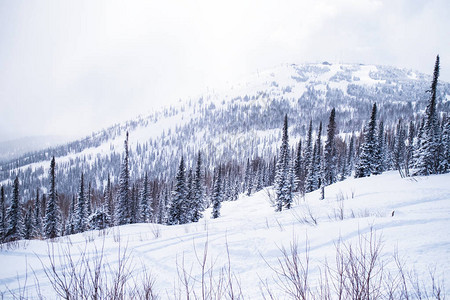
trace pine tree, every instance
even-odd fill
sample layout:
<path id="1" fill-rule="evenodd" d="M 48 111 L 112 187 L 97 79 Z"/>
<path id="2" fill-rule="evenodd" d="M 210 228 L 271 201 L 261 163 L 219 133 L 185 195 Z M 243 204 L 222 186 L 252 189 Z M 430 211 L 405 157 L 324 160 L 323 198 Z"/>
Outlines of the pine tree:
<path id="1" fill-rule="evenodd" d="M 0 188 L 0 241 L 1 243 L 4 239 L 6 234 L 7 224 L 7 218 L 5 206 L 5 195 L 4 188 L 2 185 Z"/>
<path id="2" fill-rule="evenodd" d="M 364 131 L 364 142 L 361 147 L 361 151 L 358 164 L 355 170 L 355 178 L 365 177 L 369 176 L 373 173 L 375 166 L 374 158 L 377 146 L 376 139 L 376 121 L 377 107 L 375 102 L 372 109 L 370 121 L 366 127 Z"/>
<path id="3" fill-rule="evenodd" d="M 70 205 L 68 217 L 66 222 L 65 235 L 68 235 L 76 233 L 77 219 L 77 210 L 76 199 L 74 195 L 72 197 L 71 205 Z"/>
<path id="4" fill-rule="evenodd" d="M 88 188 L 86 196 L 85 194 L 86 207 L 87 219 L 92 213 L 92 197 L 93 195 L 91 186 L 91 182 L 89 182 L 88 184 Z M 88 227 L 89 230 L 89 225 Z M 87 223 L 89 224 L 89 222 Z"/>
<path id="5" fill-rule="evenodd" d="M 350 139 L 348 151 L 347 156 L 347 171 L 346 175 L 348 176 L 351 176 L 354 166 L 354 155 L 355 149 L 354 151 L 355 136 L 353 132 L 352 131 L 352 135 Z"/>
<path id="6" fill-rule="evenodd" d="M 415 129 L 413 121 L 410 121 L 408 132 L 408 145 L 406 146 L 405 161 L 405 166 L 406 176 L 409 176 L 409 170 L 414 164 L 413 158 L 414 152 L 414 141 Z"/>
<path id="7" fill-rule="evenodd" d="M 34 213 L 33 205 L 29 205 L 28 209 L 25 215 L 24 224 L 24 239 L 30 240 L 36 237 L 35 235 L 36 231 L 34 225 L 33 219 Z"/>
<path id="8" fill-rule="evenodd" d="M 442 174 L 450 171 L 450 117 L 447 117 L 446 122 L 445 122 L 442 134 L 442 158 L 440 164 L 440 169 L 442 170 Z"/>
<path id="9" fill-rule="evenodd" d="M 401 118 L 398 122 L 397 127 L 395 140 L 394 157 L 394 162 L 395 168 L 399 171 L 403 178 L 403 173 L 402 171 L 404 167 L 405 155 L 405 133 L 404 129 L 402 125 L 402 121 Z"/>
<path id="10" fill-rule="evenodd" d="M 186 186 L 185 165 L 183 156 L 182 156 L 175 180 L 175 187 L 172 193 L 172 197 L 169 208 L 168 215 L 168 225 L 183 224 L 189 222 L 186 218 L 187 203 L 186 202 Z"/>
<path id="11" fill-rule="evenodd" d="M 324 176 L 324 185 L 329 185 L 336 182 L 337 180 L 336 156 L 335 137 L 336 133 L 335 110 L 334 107 L 330 114 L 329 121 L 327 129 L 327 138 L 324 149 L 324 160 L 323 164 L 324 166 L 323 170 Z"/>
<path id="12" fill-rule="evenodd" d="M 317 135 L 317 139 L 314 145 L 307 176 L 306 181 L 306 185 L 305 189 L 307 193 L 315 190 L 321 187 L 323 182 L 322 161 L 321 162 L 322 152 L 321 136 L 322 128 L 322 122 L 320 122 L 318 131 Z"/>
<path id="13" fill-rule="evenodd" d="M 440 132 L 438 117 L 436 107 L 437 86 L 439 74 L 439 54 L 436 59 L 430 92 L 431 94 L 429 102 L 426 109 L 426 115 L 423 134 L 421 142 L 420 154 L 418 164 L 419 169 L 417 175 L 429 175 L 438 173 L 439 160 Z"/>
<path id="14" fill-rule="evenodd" d="M 115 206 L 116 210 L 115 215 L 115 220 L 117 225 L 122 225 L 129 224 L 131 220 L 130 211 L 129 212 L 130 200 L 129 177 L 129 168 L 128 163 L 129 159 L 128 144 L 128 131 L 126 134 L 126 138 L 124 142 L 124 147 L 125 153 L 124 155 L 119 178 L 119 189 L 118 202 Z"/>
<path id="15" fill-rule="evenodd" d="M 105 202 L 107 206 L 108 214 L 110 217 L 110 222 L 109 226 L 112 226 L 114 223 L 114 202 L 111 183 L 110 176 L 110 174 L 108 173 L 107 183 L 106 186 L 104 194 L 105 196 Z"/>
<path id="16" fill-rule="evenodd" d="M 247 163 L 245 175 L 244 188 L 243 192 L 247 194 L 247 196 L 250 196 L 252 192 L 253 184 L 253 175 L 252 166 L 250 160 L 251 159 L 247 159 Z"/>
<path id="17" fill-rule="evenodd" d="M 216 177 L 214 182 L 212 198 L 212 206 L 213 204 L 212 213 L 212 218 L 214 219 L 219 217 L 220 215 L 220 211 L 222 199 L 222 193 L 221 186 L 222 188 L 221 170 L 221 166 L 219 166 L 219 168 L 217 172 L 216 173 Z"/>
<path id="18" fill-rule="evenodd" d="M 14 181 L 13 196 L 10 206 L 7 212 L 7 221 L 8 223 L 5 238 L 7 242 L 19 240 L 19 239 L 23 238 L 24 229 L 23 227 L 22 210 L 20 202 L 19 189 L 19 180 L 17 176 Z"/>
<path id="19" fill-rule="evenodd" d="M 58 198 L 56 189 L 55 168 L 55 158 L 53 157 L 51 162 L 50 169 L 50 186 L 48 196 L 44 225 L 44 233 L 46 238 L 54 238 L 59 236 L 60 232 L 60 224 L 61 222 L 60 211 L 58 203 Z"/>
<path id="20" fill-rule="evenodd" d="M 294 191 L 301 191 L 303 170 L 301 169 L 303 168 L 302 163 L 303 163 L 302 156 L 302 143 L 301 139 L 300 139 L 297 145 L 296 156 L 294 164 L 294 187 L 295 187 Z"/>
<path id="21" fill-rule="evenodd" d="M 139 207 L 140 215 L 140 221 L 146 223 L 150 222 L 151 221 L 152 213 L 152 209 L 149 203 L 150 203 L 150 193 L 149 189 L 148 176 L 147 171 L 145 174 L 143 186 L 140 197 L 140 203 Z"/>
<path id="22" fill-rule="evenodd" d="M 384 147 L 385 149 L 384 138 L 384 125 L 383 121 L 380 121 L 379 124 L 378 131 L 378 135 L 375 146 L 373 161 L 373 174 L 376 175 L 381 174 L 384 172 L 385 168 L 385 154 Z"/>
<path id="23" fill-rule="evenodd" d="M 312 120 L 310 120 L 307 136 L 306 145 L 304 148 L 303 161 L 304 168 L 303 173 L 304 180 L 306 180 L 310 166 L 312 158 L 313 153 L 312 134 Z"/>
<path id="24" fill-rule="evenodd" d="M 79 233 L 88 230 L 88 218 L 89 216 L 87 210 L 87 206 L 84 188 L 84 174 L 82 173 L 81 175 L 79 191 L 78 192 L 78 200 L 76 205 L 75 214 L 75 224 L 74 229 L 75 233 Z"/>
<path id="25" fill-rule="evenodd" d="M 197 163 L 195 172 L 195 176 L 193 182 L 193 195 L 191 213 L 191 222 L 197 222 L 202 216 L 202 212 L 204 209 L 204 187 L 203 183 L 202 164 L 201 154 L 199 150 L 197 159 Z"/>
<path id="26" fill-rule="evenodd" d="M 293 175 L 291 167 L 289 143 L 288 134 L 288 124 L 287 113 L 284 119 L 282 141 L 280 148 L 279 154 L 279 158 L 277 164 L 275 183 L 276 197 L 276 211 L 281 211 L 283 207 L 290 208 L 292 201 L 292 175 Z"/>
<path id="27" fill-rule="evenodd" d="M 34 214 L 34 219 L 35 237 L 40 237 L 42 234 L 42 224 L 41 207 L 42 203 L 41 205 L 39 189 L 38 187 L 36 190 L 36 193 L 35 205 Z"/>

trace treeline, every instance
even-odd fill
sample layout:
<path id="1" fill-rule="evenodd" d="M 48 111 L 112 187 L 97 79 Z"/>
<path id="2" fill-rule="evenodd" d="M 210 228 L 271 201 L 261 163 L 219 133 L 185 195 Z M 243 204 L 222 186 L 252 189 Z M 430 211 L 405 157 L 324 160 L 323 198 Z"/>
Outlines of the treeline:
<path id="1" fill-rule="evenodd" d="M 199 151 L 191 163 L 181 156 L 175 178 L 161 176 L 157 179 L 149 179 L 148 171 L 143 172 L 136 180 L 130 176 L 130 157 L 128 132 L 124 144 L 124 152 L 121 158 L 118 182 L 113 183 L 109 175 L 104 189 L 95 189 L 85 177 L 96 178 L 95 174 L 80 173 L 75 194 L 59 194 L 57 190 L 57 172 L 54 156 L 50 164 L 49 183 L 44 193 L 42 188 L 37 188 L 34 198 L 23 201 L 20 196 L 19 175 L 14 180 L 11 198 L 7 202 L 4 186 L 0 192 L 0 239 L 4 242 L 21 239 L 50 238 L 118 225 L 137 223 L 154 223 L 172 225 L 196 222 L 203 217 L 219 218 L 222 201 L 235 201 L 241 194 L 250 195 L 272 185 L 276 192 L 274 208 L 277 212 L 292 207 L 294 193 L 302 194 L 320 189 L 323 199 L 326 186 L 349 177 L 363 177 L 380 174 L 388 170 L 398 170 L 401 176 L 426 175 L 450 172 L 450 118 L 437 110 L 437 86 L 439 74 L 439 55 L 436 60 L 427 108 L 422 118 L 417 120 L 398 120 L 396 125 L 386 126 L 379 116 L 377 104 L 373 104 L 370 118 L 360 131 L 351 133 L 339 132 L 335 108 L 331 109 L 325 130 L 321 121 L 315 129 L 312 120 L 308 123 L 306 135 L 290 145 L 289 137 L 288 114 L 284 118 L 281 146 L 275 153 L 263 156 L 255 155 L 222 163 L 213 168 L 205 166 L 203 153 Z M 207 207 L 212 207 L 210 216 L 203 216 Z"/>

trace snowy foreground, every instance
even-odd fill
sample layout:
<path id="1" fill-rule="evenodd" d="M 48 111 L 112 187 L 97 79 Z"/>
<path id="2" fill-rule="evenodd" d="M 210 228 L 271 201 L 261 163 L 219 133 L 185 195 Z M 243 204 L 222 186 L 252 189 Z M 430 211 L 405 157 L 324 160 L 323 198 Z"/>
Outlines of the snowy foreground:
<path id="1" fill-rule="evenodd" d="M 245 299 L 261 299 L 261 284 L 266 281 L 275 294 L 282 292 L 273 280 L 275 275 L 271 267 L 276 267 L 281 256 L 281 248 L 289 249 L 294 240 L 298 241 L 300 252 L 304 251 L 306 237 L 309 243 L 310 276 L 317 276 L 326 258 L 332 262 L 335 256 L 335 245 L 339 238 L 345 243 L 356 242 L 360 234 L 368 234 L 372 227 L 381 241 L 383 257 L 390 257 L 396 251 L 408 270 L 414 270 L 428 282 L 430 268 L 435 270 L 437 278 L 445 281 L 446 295 L 450 293 L 450 174 L 402 179 L 397 172 L 388 172 L 382 175 L 358 179 L 349 179 L 325 188 L 325 200 L 319 200 L 319 192 L 308 193 L 304 198 L 297 197 L 293 209 L 276 213 L 270 203 L 271 190 L 263 190 L 249 197 L 242 196 L 236 201 L 222 203 L 221 218 L 210 220 L 210 209 L 204 213 L 205 217 L 197 223 L 177 226 L 164 226 L 153 224 L 136 224 L 113 228 L 103 232 L 93 231 L 61 238 L 54 242 L 38 241 L 22 242 L 12 250 L 4 246 L 0 251 L 0 291 L 4 292 L 6 298 L 10 297 L 6 291 L 18 291 L 20 287 L 26 286 L 29 296 L 34 296 L 37 277 L 43 295 L 54 298 L 53 291 L 41 265 L 48 264 L 48 249 L 53 247 L 57 263 L 62 252 L 69 249 L 75 261 L 81 252 L 86 251 L 92 258 L 96 249 L 103 249 L 103 264 L 113 268 L 117 261 L 119 248 L 127 248 L 136 276 L 145 268 L 155 280 L 154 289 L 162 299 L 172 298 L 174 288 L 179 286 L 178 276 L 183 268 L 191 277 L 191 283 L 200 278 L 201 270 L 197 257 L 201 260 L 207 242 L 207 261 L 217 271 L 228 264 L 227 251 L 228 246 L 231 269 L 240 284 Z M 318 221 L 316 226 L 310 215 Z M 280 293 L 278 299 L 285 298 Z"/>

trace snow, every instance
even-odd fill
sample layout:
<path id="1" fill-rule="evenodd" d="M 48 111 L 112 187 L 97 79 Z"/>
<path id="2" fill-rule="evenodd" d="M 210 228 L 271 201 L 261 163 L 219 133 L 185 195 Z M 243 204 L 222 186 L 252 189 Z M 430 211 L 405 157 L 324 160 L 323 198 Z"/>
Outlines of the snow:
<path id="1" fill-rule="evenodd" d="M 450 266 L 450 174 L 425 177 L 401 178 L 397 172 L 387 172 L 381 175 L 356 179 L 351 178 L 325 188 L 325 200 L 319 200 L 319 191 L 307 194 L 303 199 L 297 194 L 293 209 L 276 213 L 271 205 L 269 195 L 274 195 L 274 190 L 266 189 L 249 197 L 241 195 L 237 201 L 222 203 L 221 218 L 210 220 L 211 210 L 206 210 L 203 218 L 198 223 L 170 226 L 151 224 L 135 224 L 112 228 L 105 231 L 93 231 L 61 238 L 54 242 L 38 241 L 21 242 L 18 248 L 9 250 L 4 246 L 0 253 L 0 291 L 15 290 L 24 285 L 26 277 L 28 291 L 33 294 L 36 274 L 44 293 L 51 293 L 48 281 L 43 272 L 40 260 L 47 262 L 46 252 L 49 246 L 61 251 L 68 247 L 75 257 L 85 248 L 93 252 L 104 247 L 105 260 L 114 265 L 117 261 L 118 247 L 127 248 L 136 264 L 136 276 L 144 265 L 156 279 L 155 288 L 161 296 L 170 295 L 177 278 L 177 266 L 184 258 L 184 265 L 197 277 L 200 271 L 196 254 L 201 256 L 206 242 L 208 242 L 208 261 L 213 261 L 216 271 L 226 264 L 228 246 L 232 270 L 239 279 L 244 296 L 249 299 L 260 299 L 260 281 L 266 279 L 271 280 L 273 275 L 269 265 L 275 266 L 280 255 L 280 247 L 288 247 L 295 238 L 302 249 L 307 237 L 309 243 L 311 263 L 323 263 L 325 257 L 333 259 L 336 240 L 341 239 L 345 242 L 355 241 L 359 234 L 368 233 L 373 227 L 383 242 L 383 250 L 387 255 L 397 250 L 409 269 L 413 268 L 421 275 L 426 276 L 430 267 L 436 267 L 437 274 L 449 283 L 450 273 L 444 273 Z M 308 210 L 317 218 L 318 226 L 313 226 L 299 222 Z M 334 218 L 334 212 L 343 205 L 345 216 L 343 220 Z M 450 294 L 450 287 L 447 283 L 447 294 Z M 317 269 L 311 269 L 313 277 Z"/>

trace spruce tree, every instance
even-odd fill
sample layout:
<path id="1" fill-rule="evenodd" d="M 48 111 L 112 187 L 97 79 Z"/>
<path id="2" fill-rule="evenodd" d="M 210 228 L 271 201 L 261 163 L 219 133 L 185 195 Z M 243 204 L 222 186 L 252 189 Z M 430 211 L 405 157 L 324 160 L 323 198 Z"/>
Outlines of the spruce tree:
<path id="1" fill-rule="evenodd" d="M 17 176 L 14 181 L 13 191 L 13 195 L 10 206 L 7 212 L 7 228 L 5 236 L 5 239 L 7 242 L 19 240 L 19 239 L 23 238 L 24 229 L 23 226 L 22 210 L 20 201 L 19 190 L 19 180 Z"/>
<path id="2" fill-rule="evenodd" d="M 302 190 L 301 185 L 302 187 L 302 167 L 303 169 L 302 162 L 303 164 L 302 155 L 302 143 L 301 139 L 300 139 L 297 145 L 297 147 L 294 165 L 294 191 L 300 191 Z"/>
<path id="3" fill-rule="evenodd" d="M 107 206 L 108 214 L 110 217 L 110 222 L 109 226 L 112 226 L 114 223 L 114 201 L 113 197 L 112 188 L 110 177 L 110 176 L 109 172 L 108 175 L 107 182 L 104 194 L 105 200 L 105 202 Z"/>
<path id="4" fill-rule="evenodd" d="M 385 149 L 384 136 L 384 125 L 383 121 L 379 121 L 378 132 L 378 136 L 376 140 L 374 152 L 373 163 L 373 174 L 376 175 L 381 174 L 384 172 L 385 168 Z"/>
<path id="5" fill-rule="evenodd" d="M 244 188 L 243 192 L 246 193 L 247 196 L 250 196 L 252 192 L 253 186 L 253 172 L 251 162 L 249 158 L 247 159 L 247 163 L 245 175 Z"/>
<path id="6" fill-rule="evenodd" d="M 372 109 L 371 117 L 369 122 L 364 131 L 364 141 L 361 147 L 361 151 L 358 164 L 355 170 L 355 178 L 365 177 L 369 176 L 374 172 L 375 164 L 374 160 L 375 154 L 377 150 L 376 135 L 376 121 L 377 107 L 375 102 Z"/>
<path id="7" fill-rule="evenodd" d="M 310 192 L 315 190 L 321 187 L 323 182 L 322 161 L 322 147 L 321 138 L 322 126 L 322 122 L 320 122 L 316 141 L 313 150 L 308 170 L 308 174 L 306 180 L 306 192 Z"/>
<path id="8" fill-rule="evenodd" d="M 336 182 L 337 180 L 336 157 L 336 150 L 335 139 L 336 131 L 335 112 L 335 108 L 333 108 L 330 114 L 329 121 L 327 129 L 327 139 L 324 148 L 324 160 L 323 164 L 324 166 L 323 170 L 324 176 L 324 185 L 329 185 Z"/>
<path id="9" fill-rule="evenodd" d="M 139 207 L 140 215 L 140 221 L 146 223 L 150 222 L 151 221 L 152 213 L 152 209 L 150 205 L 150 195 L 148 177 L 147 171 L 145 174 L 143 186 L 140 197 L 140 203 Z"/>
<path id="10" fill-rule="evenodd" d="M 279 153 L 279 158 L 277 164 L 275 183 L 276 197 L 276 211 L 280 211 L 284 208 L 290 208 L 292 201 L 292 175 L 293 175 L 291 167 L 289 143 L 288 132 L 288 124 L 287 113 L 284 119 L 282 134 L 282 142 Z"/>
<path id="11" fill-rule="evenodd" d="M 216 177 L 214 183 L 213 189 L 212 200 L 211 198 L 213 208 L 212 209 L 212 218 L 214 219 L 219 217 L 220 215 L 220 211 L 222 199 L 222 189 L 221 168 L 219 165 L 219 169 L 216 173 Z"/>
<path id="12" fill-rule="evenodd" d="M 395 168 L 399 171 L 403 178 L 403 172 L 405 157 L 405 133 L 404 129 L 402 125 L 402 121 L 401 118 L 398 122 L 397 127 L 395 141 L 395 146 L 393 155 Z"/>
<path id="13" fill-rule="evenodd" d="M 186 183 L 185 168 L 184 157 L 182 156 L 175 180 L 175 187 L 173 191 L 168 213 L 168 225 L 183 224 L 189 222 L 186 218 L 187 203 L 186 202 Z"/>
<path id="14" fill-rule="evenodd" d="M 405 160 L 405 166 L 406 176 L 409 176 L 409 170 L 414 164 L 413 156 L 415 151 L 414 146 L 415 127 L 413 121 L 410 121 L 410 123 L 408 129 L 408 143 L 406 147 Z"/>
<path id="15" fill-rule="evenodd" d="M 303 174 L 304 180 L 306 180 L 310 166 L 312 158 L 313 152 L 312 133 L 312 121 L 311 119 L 309 125 L 308 130 L 306 144 L 304 148 L 303 161 L 303 165 L 304 169 L 303 170 Z"/>
<path id="16" fill-rule="evenodd" d="M 76 233 L 77 219 L 77 210 L 76 199 L 74 195 L 73 194 L 71 204 L 69 210 L 69 214 L 66 223 L 65 234 L 68 235 Z"/>
<path id="17" fill-rule="evenodd" d="M 202 164 L 201 154 L 199 150 L 198 154 L 194 180 L 193 181 L 193 190 L 191 214 L 191 222 L 197 222 L 202 216 L 202 212 L 204 209 L 204 187 L 203 183 Z"/>
<path id="18" fill-rule="evenodd" d="M 129 175 L 129 168 L 128 161 L 129 163 L 128 140 L 128 131 L 126 134 L 126 138 L 124 142 L 124 149 L 125 151 L 122 164 L 121 165 L 121 169 L 119 177 L 119 189 L 118 202 L 115 206 L 116 209 L 115 214 L 115 221 L 117 225 L 122 225 L 129 224 L 131 220 L 130 217 L 130 213 L 129 209 L 130 203 Z"/>
<path id="19" fill-rule="evenodd" d="M 88 218 L 89 216 L 87 210 L 87 206 L 84 188 L 84 174 L 82 173 L 81 175 L 79 191 L 78 192 L 78 198 L 75 211 L 75 224 L 74 229 L 75 233 L 79 233 L 88 230 Z"/>
<path id="20" fill-rule="evenodd" d="M 34 225 L 33 219 L 34 215 L 34 212 L 33 205 L 29 205 L 28 208 L 27 212 L 25 213 L 24 224 L 24 233 L 23 237 L 28 240 L 33 239 L 37 236 L 35 236 L 36 231 Z"/>
<path id="21" fill-rule="evenodd" d="M 426 110 L 426 114 L 423 135 L 421 142 L 420 152 L 418 164 L 418 175 L 429 175 L 438 173 L 439 160 L 440 132 L 438 117 L 436 109 L 437 88 L 439 73 L 439 54 L 436 59 L 430 93 L 430 98 Z"/>
<path id="22" fill-rule="evenodd" d="M 50 186 L 48 194 L 47 204 L 46 209 L 44 225 L 44 233 L 46 238 L 54 238 L 59 236 L 60 232 L 61 215 L 58 202 L 58 198 L 56 189 L 55 166 L 55 158 L 53 157 L 51 162 L 50 169 Z"/>
<path id="23" fill-rule="evenodd" d="M 354 151 L 355 136 L 353 132 L 352 131 L 352 135 L 350 139 L 348 151 L 347 156 L 347 171 L 346 175 L 348 176 L 351 176 L 354 166 L 354 155 L 355 149 Z"/>
<path id="24" fill-rule="evenodd" d="M 0 241 L 1 243 L 4 239 L 6 234 L 7 224 L 7 218 L 5 206 L 5 195 L 4 188 L 2 185 L 0 188 Z"/>
<path id="25" fill-rule="evenodd" d="M 36 237 L 40 237 L 42 234 L 42 222 L 41 209 L 41 205 L 39 189 L 38 187 L 36 190 L 36 193 L 35 205 L 34 214 L 34 221 L 35 235 Z"/>
<path id="26" fill-rule="evenodd" d="M 444 122 L 444 127 L 442 133 L 442 158 L 440 162 L 440 168 L 442 171 L 442 173 L 446 173 L 450 171 L 450 117 L 447 117 L 445 124 Z"/>

